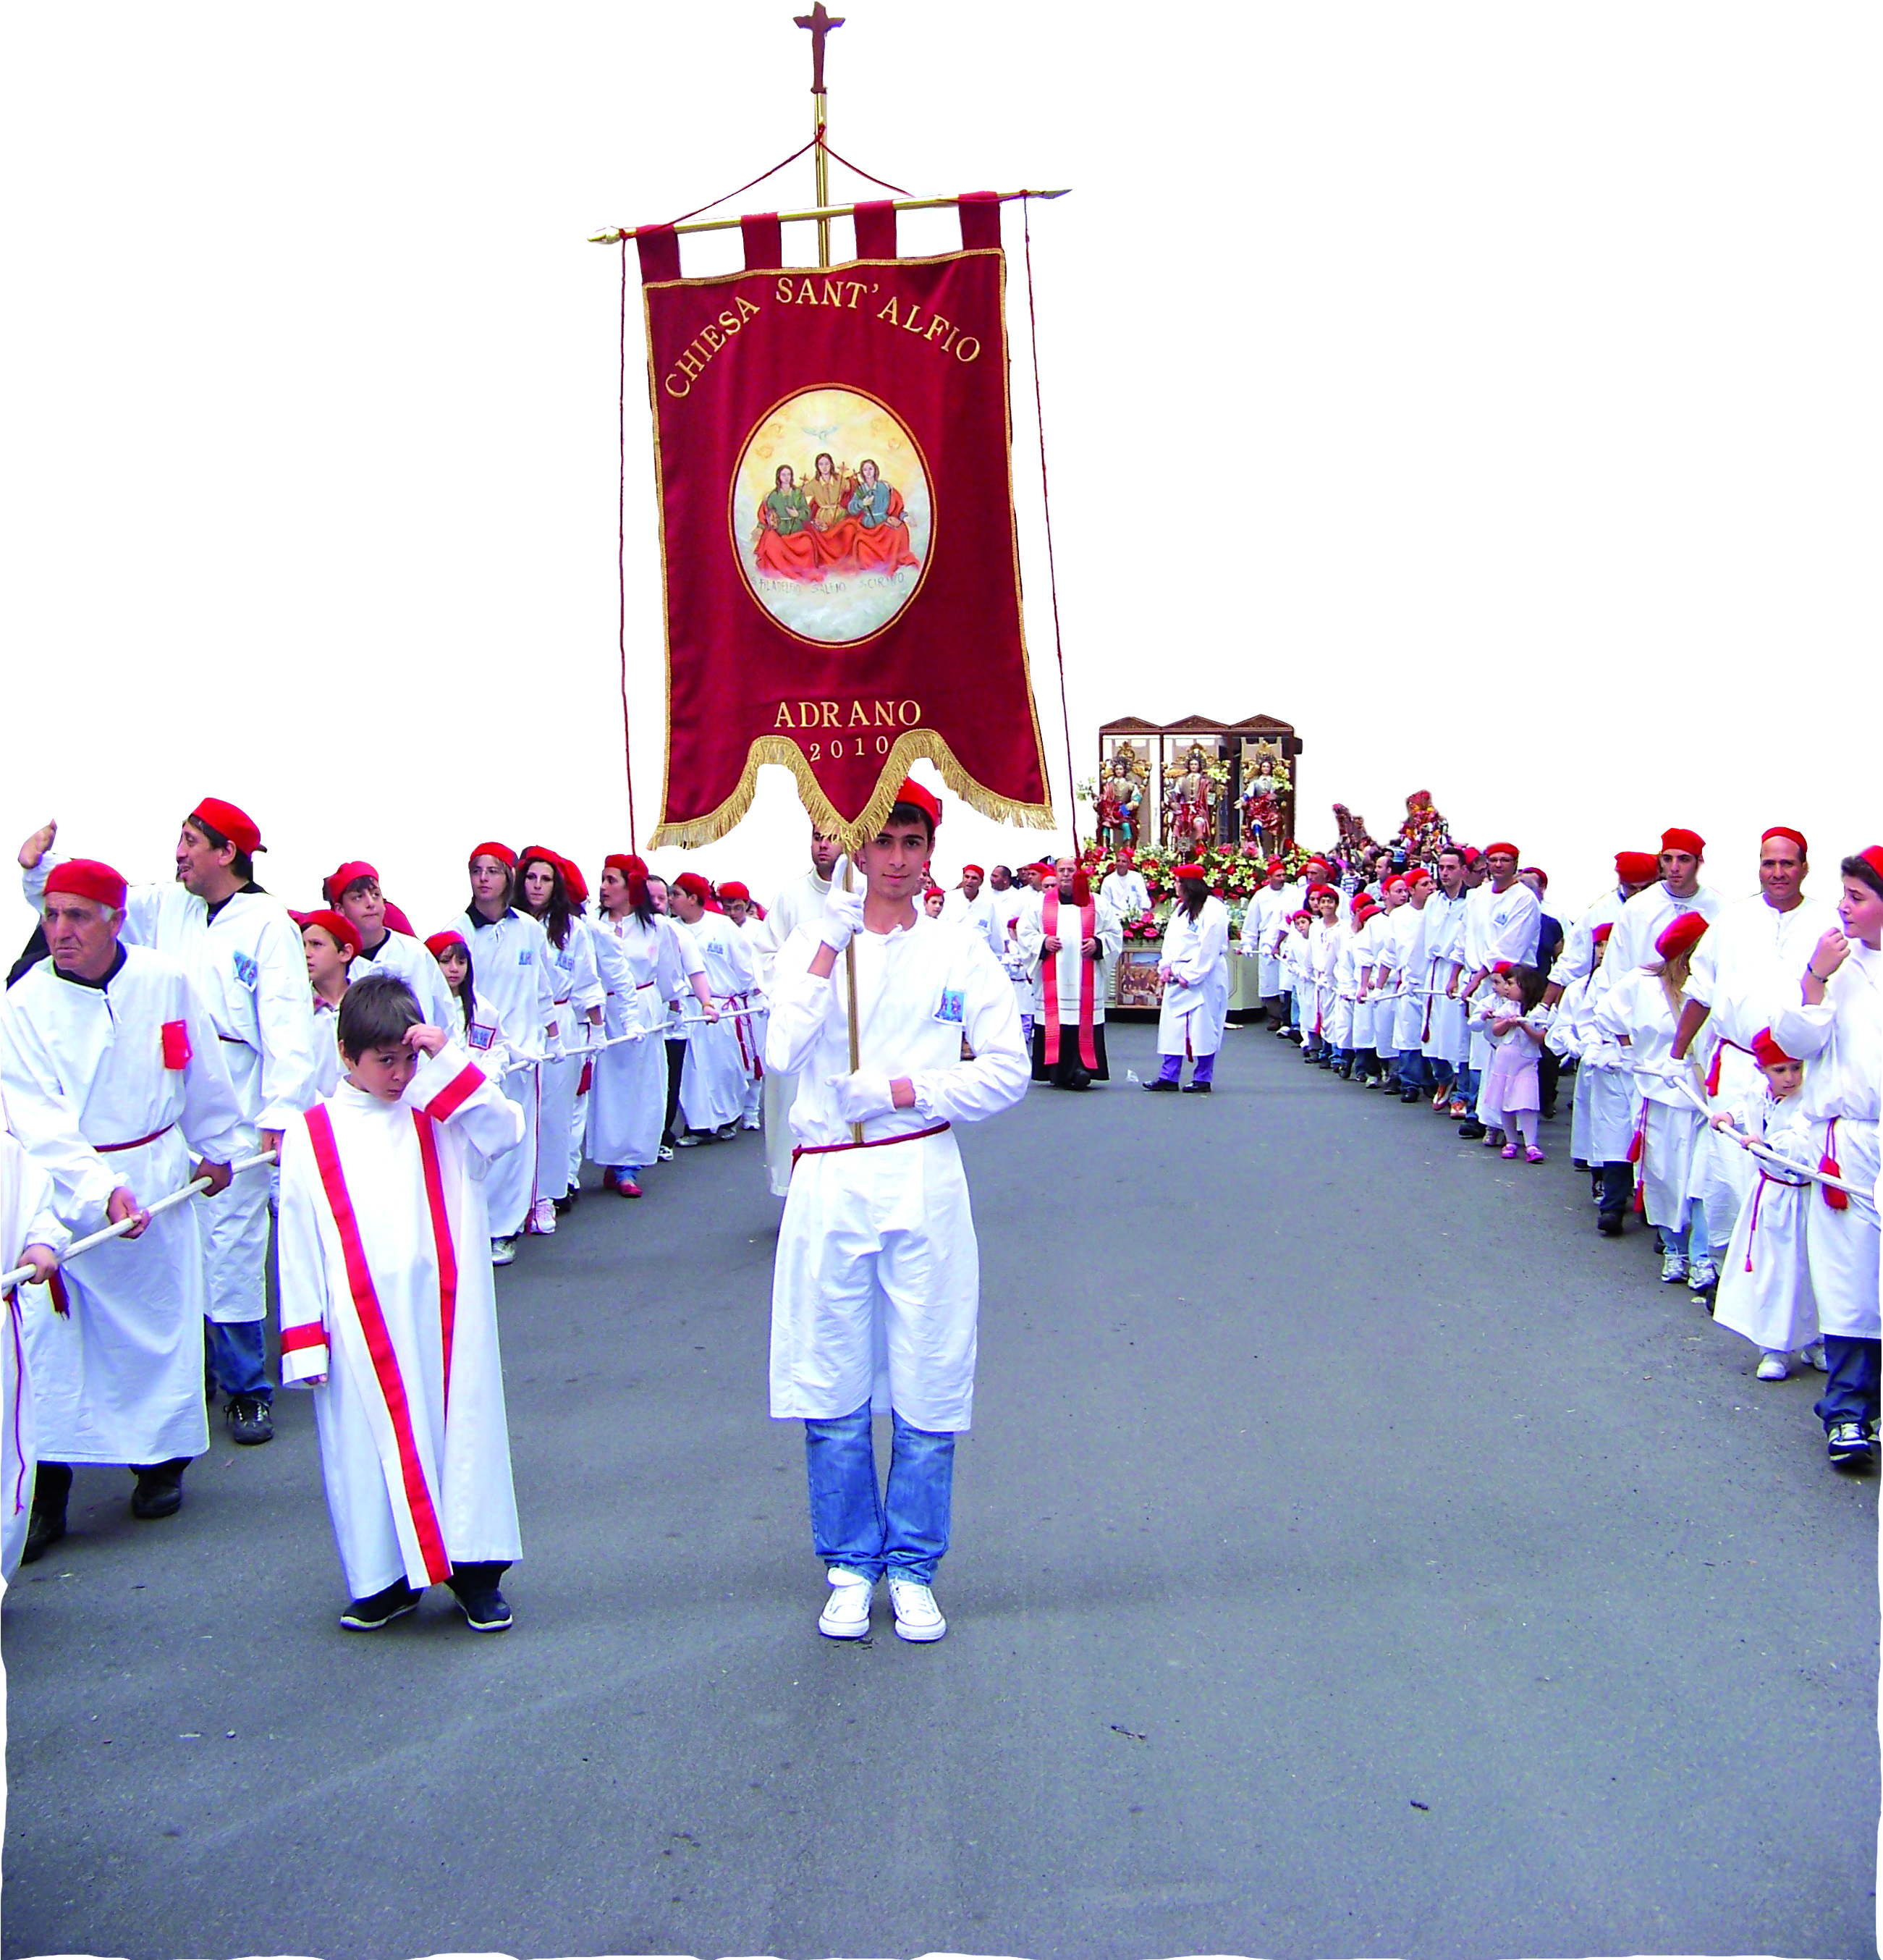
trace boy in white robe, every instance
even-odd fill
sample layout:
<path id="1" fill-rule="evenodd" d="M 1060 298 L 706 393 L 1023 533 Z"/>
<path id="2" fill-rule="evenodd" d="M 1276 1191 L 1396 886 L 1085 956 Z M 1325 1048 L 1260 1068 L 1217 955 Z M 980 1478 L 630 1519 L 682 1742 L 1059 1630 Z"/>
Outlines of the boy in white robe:
<path id="1" fill-rule="evenodd" d="M 199 1204 L 186 1202 L 150 1218 L 142 1206 L 206 1175 L 210 1201 L 227 1190 L 245 1118 L 208 1009 L 179 963 L 139 946 L 122 944 L 126 883 L 109 865 L 77 858 L 54 867 L 43 884 L 43 922 L 50 955 L 24 974 L 0 1003 L 0 1086 L 12 1132 L 52 1179 L 59 1217 L 76 1235 L 129 1220 L 131 1233 L 87 1252 L 62 1278 L 72 1312 L 33 1316 L 25 1330 L 42 1456 L 27 1544 L 29 1556 L 63 1536 L 73 1464 L 129 1465 L 137 1477 L 132 1513 L 148 1521 L 178 1510 L 184 1468 L 209 1446 L 203 1390 L 205 1275 Z"/>
<path id="2" fill-rule="evenodd" d="M 513 1622 L 498 1582 L 521 1551 L 509 1455 L 483 1185 L 487 1166 L 522 1144 L 525 1125 L 517 1105 L 439 1029 L 424 1023 L 410 989 L 388 974 L 354 985 L 342 1004 L 339 1033 L 346 1078 L 291 1130 L 284 1141 L 280 1220 L 282 1380 L 313 1389 L 326 1496 L 351 1602 L 340 1623 L 348 1631 L 371 1631 L 415 1609 L 426 1585 L 446 1583 L 473 1630 L 501 1632 Z"/>
<path id="3" fill-rule="evenodd" d="M 54 1212 L 52 1179 L 5 1128 L 0 1128 L 0 1268 L 31 1268 L 31 1291 L 22 1300 L 22 1287 L 9 1287 L 3 1296 L 8 1325 L 0 1334 L 0 1580 L 10 1580 L 26 1554 L 37 1458 L 37 1428 L 25 1331 L 26 1319 L 54 1310 L 45 1287 L 56 1275 L 59 1259 L 73 1236 Z M 32 1551 L 35 1558 L 46 1549 L 43 1542 Z"/>
<path id="4" fill-rule="evenodd" d="M 392 931 L 387 924 L 386 905 L 377 870 L 365 860 L 344 862 L 323 882 L 323 896 L 326 905 L 354 925 L 358 946 L 348 978 L 358 981 L 374 971 L 392 972 L 406 981 L 431 1023 L 443 1026 L 450 1026 L 450 998 L 435 961 L 418 938 Z M 329 1093 L 331 1083 L 323 1086 L 322 1093 Z"/>
<path id="5" fill-rule="evenodd" d="M 856 854 L 864 889 L 832 889 L 817 925 L 800 928 L 778 956 L 766 1061 L 800 1077 L 791 1119 L 800 1146 L 778 1237 L 772 1297 L 771 1414 L 805 1421 L 813 1538 L 830 1586 L 819 1631 L 833 1639 L 867 1635 L 876 1580 L 886 1574 L 899 1637 L 926 1642 L 946 1633 L 931 1581 L 948 1546 L 954 1438 L 971 1423 L 978 1302 L 978 1255 L 968 1192 L 950 1125 L 997 1114 L 1025 1095 L 1029 1076 L 1010 983 L 981 937 L 927 918 L 918 905 L 940 810 L 929 792 L 906 781 L 881 833 Z M 886 1492 L 879 1495 L 871 1428 L 872 1408 L 891 1413 L 893 1440 Z M 852 1071 L 844 949 L 852 943 L 860 1061 Z"/>

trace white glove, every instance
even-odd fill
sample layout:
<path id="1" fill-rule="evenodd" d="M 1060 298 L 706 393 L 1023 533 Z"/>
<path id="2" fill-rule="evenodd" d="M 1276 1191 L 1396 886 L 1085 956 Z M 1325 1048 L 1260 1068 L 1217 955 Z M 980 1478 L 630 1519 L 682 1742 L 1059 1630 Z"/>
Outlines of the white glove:
<path id="1" fill-rule="evenodd" d="M 834 883 L 825 901 L 819 926 L 819 936 L 823 943 L 840 953 L 863 928 L 864 893 L 860 889 L 845 891 Z"/>
<path id="2" fill-rule="evenodd" d="M 860 1071 L 852 1074 L 836 1075 L 827 1079 L 835 1092 L 839 1114 L 844 1121 L 857 1125 L 891 1114 L 895 1107 L 889 1077 L 885 1074 L 872 1071 Z"/>

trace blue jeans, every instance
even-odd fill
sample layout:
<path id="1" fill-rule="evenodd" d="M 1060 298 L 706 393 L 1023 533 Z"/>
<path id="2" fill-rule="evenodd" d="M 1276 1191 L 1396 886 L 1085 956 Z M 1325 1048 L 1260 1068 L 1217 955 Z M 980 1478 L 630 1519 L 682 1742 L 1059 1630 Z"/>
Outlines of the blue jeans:
<path id="1" fill-rule="evenodd" d="M 886 1493 L 879 1494 L 870 1406 L 867 1405 L 848 1417 L 805 1422 L 810 1518 L 814 1548 L 822 1561 L 876 1580 L 888 1570 L 927 1584 L 948 1548 L 955 1436 L 915 1429 L 894 1411 Z"/>
<path id="2" fill-rule="evenodd" d="M 255 1396 L 265 1404 L 272 1403 L 272 1388 L 267 1377 L 266 1354 L 266 1322 L 261 1322 L 221 1324 L 205 1320 L 205 1344 L 209 1372 L 224 1395 Z"/>
<path id="3" fill-rule="evenodd" d="M 1877 1419 L 1879 1408 L 1879 1360 L 1883 1344 L 1872 1338 L 1826 1335 L 1822 1338 L 1827 1370 L 1824 1391 L 1814 1408 L 1827 1432 L 1834 1424 L 1850 1420 L 1868 1424 Z"/>
<path id="4" fill-rule="evenodd" d="M 1457 1070 L 1455 1080 L 1456 1099 L 1463 1099 L 1471 1111 L 1475 1112 L 1481 1088 L 1480 1077 L 1481 1071 L 1464 1065 Z"/>

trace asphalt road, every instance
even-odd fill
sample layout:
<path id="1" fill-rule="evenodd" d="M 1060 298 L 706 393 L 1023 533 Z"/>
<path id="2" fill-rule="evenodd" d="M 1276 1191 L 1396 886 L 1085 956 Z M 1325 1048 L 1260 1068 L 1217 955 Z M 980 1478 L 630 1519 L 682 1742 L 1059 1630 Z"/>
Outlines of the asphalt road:
<path id="1" fill-rule="evenodd" d="M 511 1426 L 526 1557 L 510 1580 L 515 1631 L 479 1637 L 440 1599 L 381 1636 L 348 1636 L 306 1401 L 285 1394 L 272 1446 L 212 1449 L 173 1521 L 134 1523 L 118 1472 L 80 1472 L 69 1537 L 8 1596 L 5 1954 L 399 1955 L 425 1953 L 1112 1956 L 1875 1953 L 1878 1790 L 1876 1488 L 1826 1468 L 1807 1379 L 1756 1384 L 1753 1353 L 1657 1277 L 1643 1240 L 1597 1238 L 1558 1123 L 1546 1168 L 1503 1164 L 1433 1116 L 1306 1070 L 1265 1033 L 1233 1034 L 1212 1098 L 1143 1098 L 1151 1031 L 1114 1028 L 1112 1087 L 1082 1097 L 1036 1090 L 1013 1115 L 963 1135 L 984 1257 L 978 1427 L 959 1452 L 954 1550 L 937 1586 L 952 1628 L 939 1646 L 848 1645 L 820 1640 L 798 1433 L 765 1416 L 767 1298 L 774 1215 L 753 1138 L 682 1154 L 633 1206 L 593 1196 L 499 1281 Z"/>

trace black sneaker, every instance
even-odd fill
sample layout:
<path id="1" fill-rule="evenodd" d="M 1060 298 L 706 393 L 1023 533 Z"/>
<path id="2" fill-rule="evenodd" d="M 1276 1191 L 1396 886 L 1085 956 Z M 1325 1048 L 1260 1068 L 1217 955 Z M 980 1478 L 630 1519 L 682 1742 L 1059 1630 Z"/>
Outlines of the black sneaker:
<path id="1" fill-rule="evenodd" d="M 1597 1229 L 1602 1236 L 1617 1236 L 1623 1235 L 1624 1227 L 1623 1214 L 1617 1211 L 1603 1210 L 1597 1213 Z"/>
<path id="2" fill-rule="evenodd" d="M 396 1619 L 415 1611 L 421 1596 L 402 1577 L 374 1595 L 353 1601 L 339 1621 L 341 1628 L 348 1631 L 376 1631 Z"/>
<path id="3" fill-rule="evenodd" d="M 266 1443 L 272 1439 L 273 1433 L 271 1404 L 254 1395 L 237 1395 L 230 1397 L 225 1411 L 226 1424 L 232 1441 L 239 1445 L 250 1446 Z"/>
<path id="4" fill-rule="evenodd" d="M 1210 1082 L 1192 1082 L 1184 1086 L 1182 1093 L 1192 1094 L 1208 1094 L 1211 1093 L 1212 1086 Z"/>
<path id="5" fill-rule="evenodd" d="M 30 1513 L 27 1532 L 19 1561 L 23 1565 L 37 1561 L 52 1545 L 66 1536 L 67 1522 L 65 1506 L 62 1501 L 56 1510 L 35 1504 Z"/>
<path id="6" fill-rule="evenodd" d="M 1460 1125 L 1458 1134 L 1461 1139 L 1471 1141 L 1481 1140 L 1487 1134 L 1486 1125 L 1471 1118 Z"/>
<path id="7" fill-rule="evenodd" d="M 491 1588 L 483 1591 L 458 1592 L 454 1589 L 453 1595 L 471 1629 L 481 1632 L 498 1632 L 508 1630 L 514 1622 L 511 1610 L 499 1590 Z"/>
<path id="8" fill-rule="evenodd" d="M 1160 1077 L 1143 1082 L 1143 1086 L 1147 1091 L 1156 1093 L 1175 1093 L 1179 1086 L 1176 1082 Z"/>
<path id="9" fill-rule="evenodd" d="M 180 1507 L 182 1475 L 188 1459 L 175 1459 L 163 1464 L 139 1468 L 136 1471 L 136 1484 L 129 1504 L 132 1516 L 140 1520 L 150 1521 L 173 1515 Z"/>

